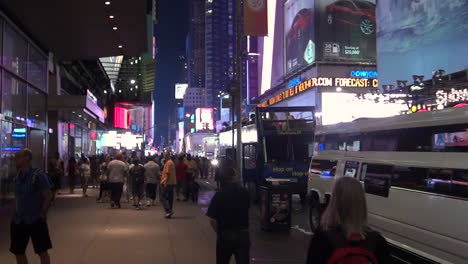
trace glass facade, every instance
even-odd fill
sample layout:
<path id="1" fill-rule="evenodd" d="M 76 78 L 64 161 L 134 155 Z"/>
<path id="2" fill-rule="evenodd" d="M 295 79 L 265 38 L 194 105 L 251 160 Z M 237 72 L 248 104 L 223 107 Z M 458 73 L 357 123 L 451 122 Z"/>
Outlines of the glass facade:
<path id="1" fill-rule="evenodd" d="M 5 19 L 0 16 L 0 88 L 1 102 L 0 109 L 1 113 L 0 120 L 0 206 L 10 201 L 13 196 L 14 186 L 14 179 L 17 173 L 13 162 L 14 152 L 26 147 L 33 151 L 33 162 L 35 167 L 45 168 L 46 154 L 45 144 L 47 140 L 47 92 L 48 82 L 47 57 L 20 32 Z"/>

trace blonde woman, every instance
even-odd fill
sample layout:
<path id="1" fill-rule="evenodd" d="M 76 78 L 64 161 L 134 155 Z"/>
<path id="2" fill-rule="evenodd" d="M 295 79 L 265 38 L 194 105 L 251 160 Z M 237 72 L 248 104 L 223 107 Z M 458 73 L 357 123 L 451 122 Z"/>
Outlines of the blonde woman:
<path id="1" fill-rule="evenodd" d="M 362 186 L 360 182 L 354 178 L 350 177 L 341 177 L 336 180 L 332 192 L 332 196 L 327 208 L 322 216 L 320 226 L 313 236 L 310 243 L 308 252 L 307 263 L 321 264 L 324 263 L 339 263 L 344 260 L 355 260 L 355 258 L 362 260 L 366 263 L 380 264 L 388 262 L 389 254 L 387 244 L 385 240 L 379 233 L 372 230 L 367 226 L 367 210 L 365 194 Z M 357 261 L 348 263 L 362 263 Z"/>

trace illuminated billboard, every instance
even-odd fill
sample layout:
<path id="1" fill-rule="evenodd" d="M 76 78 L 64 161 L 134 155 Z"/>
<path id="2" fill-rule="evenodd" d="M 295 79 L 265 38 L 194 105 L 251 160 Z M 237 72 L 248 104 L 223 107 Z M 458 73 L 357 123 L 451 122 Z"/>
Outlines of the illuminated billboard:
<path id="1" fill-rule="evenodd" d="M 370 94 L 359 95 L 355 93 L 344 93 L 324 92 L 322 94 L 321 111 L 321 125 L 327 125 L 345 122 L 350 122 L 359 118 L 371 118 L 388 117 L 401 114 L 402 112 L 406 112 L 408 108 L 404 100 L 394 100 L 396 103 L 389 103 L 379 102 L 377 97 L 380 95 Z M 396 95 L 399 96 L 406 96 L 404 95 Z"/>
<path id="2" fill-rule="evenodd" d="M 188 87 L 188 84 L 184 84 L 179 83 L 175 84 L 175 99 L 183 99 L 185 94 Z"/>
<path id="3" fill-rule="evenodd" d="M 214 120 L 213 116 L 214 112 L 213 108 L 197 108 L 196 111 L 195 116 L 196 120 L 195 125 L 196 131 L 213 131 L 214 129 Z"/>
<path id="4" fill-rule="evenodd" d="M 413 80 L 412 75 L 424 75 L 426 80 L 432 78 L 433 71 L 443 69 L 447 73 L 452 73 L 468 69 L 468 39 L 466 35 L 467 31 L 468 1 L 462 0 L 441 1 L 437 0 L 414 1 L 402 0 L 394 0 L 392 1 L 378 1 L 377 9 L 378 15 L 378 36 L 377 40 L 379 60 L 378 67 L 382 84 L 396 84 L 396 80 Z"/>
<path id="5" fill-rule="evenodd" d="M 120 107 L 114 107 L 114 127 L 119 128 L 128 129 L 130 125 L 130 117 L 128 109 Z"/>
<path id="6" fill-rule="evenodd" d="M 361 61 L 371 63 L 376 63 L 376 0 L 315 0 L 316 16 L 316 20 L 318 32 L 317 37 L 317 55 L 320 60 L 331 61 L 353 61 L 351 62 Z"/>
<path id="7" fill-rule="evenodd" d="M 285 3 L 284 10 L 285 58 L 285 63 L 286 73 L 289 73 L 293 71 L 304 67 L 314 62 L 316 57 L 315 55 L 316 51 L 314 33 L 315 35 L 314 22 L 314 0 L 290 0 Z"/>

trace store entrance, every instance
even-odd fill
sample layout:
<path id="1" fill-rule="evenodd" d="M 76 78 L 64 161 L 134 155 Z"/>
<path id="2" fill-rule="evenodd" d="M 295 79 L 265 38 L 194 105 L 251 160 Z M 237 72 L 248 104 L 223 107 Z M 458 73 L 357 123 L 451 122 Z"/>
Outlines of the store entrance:
<path id="1" fill-rule="evenodd" d="M 45 169 L 45 144 L 46 138 L 45 131 L 42 130 L 32 129 L 30 131 L 29 143 L 29 147 L 32 151 L 33 155 L 32 163 L 32 167 L 37 168 Z"/>

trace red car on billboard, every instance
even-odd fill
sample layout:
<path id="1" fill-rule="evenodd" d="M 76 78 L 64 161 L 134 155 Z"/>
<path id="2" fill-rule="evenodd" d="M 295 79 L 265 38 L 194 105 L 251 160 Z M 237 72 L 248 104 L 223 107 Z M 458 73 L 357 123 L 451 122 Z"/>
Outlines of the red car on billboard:
<path id="1" fill-rule="evenodd" d="M 354 27 L 358 27 L 361 32 L 365 35 L 370 35 L 375 33 L 376 27 L 376 18 L 375 13 L 376 5 L 372 2 L 360 0 L 341 0 L 333 3 L 327 6 L 326 9 L 327 14 L 326 16 L 327 22 L 330 26 L 334 23 L 339 23 L 349 25 Z"/>
<path id="2" fill-rule="evenodd" d="M 286 39 L 286 57 L 288 65 L 288 70 L 291 70 L 293 68 L 302 66 L 306 63 L 302 57 L 307 46 L 309 41 L 313 40 L 314 29 L 313 26 L 313 9 L 304 8 L 297 12 L 294 18 L 290 27 L 287 32 Z"/>
<path id="3" fill-rule="evenodd" d="M 312 17 L 313 19 L 313 14 L 312 9 L 302 9 L 297 13 L 289 30 L 287 36 L 289 42 L 291 42 L 296 41 L 302 37 L 303 33 L 309 31 L 309 27 L 311 27 L 313 22 Z"/>

